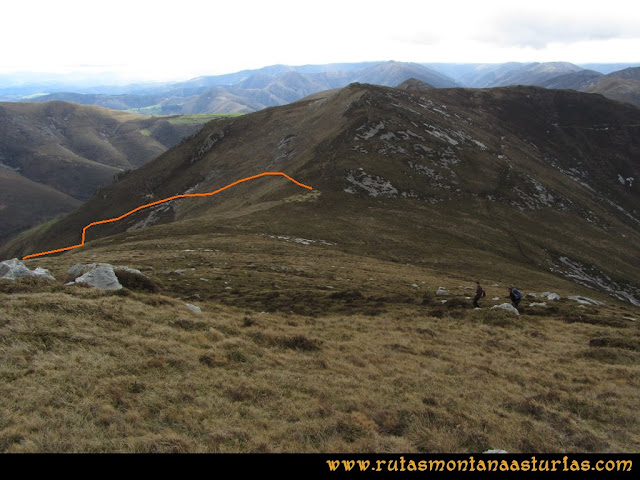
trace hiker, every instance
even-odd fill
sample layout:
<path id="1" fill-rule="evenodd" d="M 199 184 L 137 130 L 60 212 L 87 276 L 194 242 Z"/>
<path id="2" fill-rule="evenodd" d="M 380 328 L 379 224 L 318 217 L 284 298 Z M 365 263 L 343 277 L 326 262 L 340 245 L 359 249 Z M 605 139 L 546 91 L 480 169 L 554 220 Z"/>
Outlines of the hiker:
<path id="1" fill-rule="evenodd" d="M 481 298 L 486 296 L 486 293 L 482 286 L 481 286 L 479 282 L 476 282 L 476 290 L 475 295 L 473 301 L 473 305 L 475 308 L 479 308 L 478 300 Z"/>
<path id="2" fill-rule="evenodd" d="M 512 286 L 508 289 L 509 293 L 509 297 L 512 301 L 512 305 L 517 309 L 519 303 L 523 297 L 522 293 L 516 288 Z"/>

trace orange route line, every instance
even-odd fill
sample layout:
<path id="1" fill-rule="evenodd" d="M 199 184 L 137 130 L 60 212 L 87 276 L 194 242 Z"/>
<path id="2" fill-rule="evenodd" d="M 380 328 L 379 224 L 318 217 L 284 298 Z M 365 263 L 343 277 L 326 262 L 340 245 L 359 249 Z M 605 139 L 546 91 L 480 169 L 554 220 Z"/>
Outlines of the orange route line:
<path id="1" fill-rule="evenodd" d="M 31 258 L 70 250 L 81 247 L 85 245 L 85 238 L 87 229 L 96 225 L 114 222 L 122 219 L 130 215 L 143 209 L 176 199 L 192 197 L 199 197 L 212 196 L 238 184 L 254 179 L 265 176 L 282 176 L 296 184 L 306 189 L 313 190 L 311 186 L 306 185 L 299 182 L 282 172 L 263 172 L 263 173 L 255 175 L 238 180 L 219 189 L 211 192 L 190 194 L 180 194 L 140 206 L 118 217 L 99 221 L 93 222 L 85 226 L 82 231 L 82 240 L 80 244 L 43 252 L 27 255 L 22 258 L 23 260 Z"/>

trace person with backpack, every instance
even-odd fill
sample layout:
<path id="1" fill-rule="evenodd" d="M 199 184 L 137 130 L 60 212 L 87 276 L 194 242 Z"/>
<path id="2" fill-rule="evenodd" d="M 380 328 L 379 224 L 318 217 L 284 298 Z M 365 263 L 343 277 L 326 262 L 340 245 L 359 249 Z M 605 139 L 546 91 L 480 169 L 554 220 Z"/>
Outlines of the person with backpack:
<path id="1" fill-rule="evenodd" d="M 512 286 L 509 289 L 509 298 L 512 300 L 512 304 L 517 310 L 519 302 L 523 299 L 523 294 L 516 288 Z"/>
<path id="2" fill-rule="evenodd" d="M 475 308 L 479 308 L 478 300 L 486 296 L 486 293 L 482 286 L 481 286 L 479 282 L 476 282 L 477 285 L 475 295 L 473 301 L 473 305 Z"/>

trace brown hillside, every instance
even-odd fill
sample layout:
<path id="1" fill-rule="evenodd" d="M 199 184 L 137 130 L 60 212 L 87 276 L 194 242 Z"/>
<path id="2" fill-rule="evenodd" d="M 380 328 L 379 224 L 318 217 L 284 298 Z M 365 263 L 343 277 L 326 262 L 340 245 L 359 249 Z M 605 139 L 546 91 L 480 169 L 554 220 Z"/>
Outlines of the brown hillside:
<path id="1" fill-rule="evenodd" d="M 52 218 L 54 213 L 65 213 L 71 210 L 69 199 L 86 200 L 100 187 L 112 183 L 114 175 L 137 167 L 159 155 L 188 135 L 194 133 L 209 117 L 191 117 L 186 120 L 179 120 L 175 117 L 149 117 L 95 107 L 59 102 L 45 103 L 0 103 L 0 167 L 14 172 L 21 178 L 21 185 L 36 183 L 49 188 L 35 190 L 32 185 L 21 190 L 20 197 L 12 197 L 4 190 L 6 205 L 3 214 L 8 221 L 0 226 L 0 243 L 15 232 Z M 39 205 L 26 211 L 24 199 L 27 191 L 35 197 L 28 203 Z M 52 189 L 60 194 L 51 197 Z M 44 212 L 52 212 L 48 217 Z"/>
<path id="2" fill-rule="evenodd" d="M 182 193 L 211 191 L 239 179 L 265 171 L 282 171 L 315 188 L 313 202 L 285 202 L 285 197 L 300 194 L 287 180 L 259 179 L 209 199 L 178 201 L 144 210 L 117 223 L 91 228 L 86 238 L 90 240 L 160 222 L 176 224 L 141 232 L 145 236 L 177 231 L 187 234 L 226 228 L 324 238 L 348 250 L 405 262 L 439 262 L 443 267 L 461 256 L 468 257 L 468 272 L 475 275 L 508 264 L 559 274 L 623 298 L 638 298 L 638 199 L 640 111 L 597 96 L 529 87 L 511 87 L 487 90 L 444 89 L 418 93 L 354 84 L 347 88 L 283 107 L 268 109 L 247 116 L 210 123 L 191 140 L 121 178 L 72 215 L 33 236 L 25 237 L 5 248 L 4 255 L 23 255 L 79 243 L 82 227 L 99 219 L 116 217 L 140 205 Z"/>

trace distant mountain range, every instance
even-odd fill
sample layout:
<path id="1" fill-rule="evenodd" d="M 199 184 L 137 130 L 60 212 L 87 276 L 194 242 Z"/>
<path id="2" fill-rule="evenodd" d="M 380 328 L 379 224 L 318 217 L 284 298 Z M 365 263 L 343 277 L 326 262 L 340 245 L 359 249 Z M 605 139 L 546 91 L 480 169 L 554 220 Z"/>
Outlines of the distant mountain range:
<path id="1" fill-rule="evenodd" d="M 393 87 L 412 77 L 437 88 L 456 87 L 484 88 L 513 85 L 532 85 L 550 88 L 566 88 L 593 93 L 600 93 L 613 99 L 638 104 L 637 75 L 623 78 L 620 74 L 638 65 L 623 64 L 613 65 L 620 70 L 609 71 L 606 65 L 594 65 L 588 69 L 567 62 L 483 64 L 422 64 L 389 61 L 385 62 L 294 66 L 278 65 L 223 75 L 200 77 L 182 82 L 155 84 L 139 84 L 127 86 L 89 88 L 84 85 L 72 90 L 51 83 L 43 85 L 33 84 L 29 87 L 25 84 L 2 87 L 2 80 L 0 76 L 0 99 L 15 101 L 25 100 L 39 102 L 58 100 L 147 114 L 242 113 L 246 113 L 293 102 L 313 93 L 346 86 L 351 83 L 366 83 Z"/>

